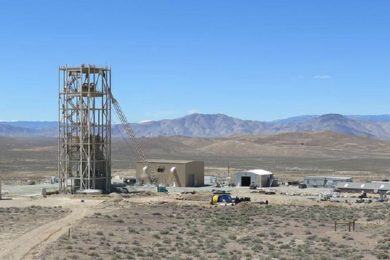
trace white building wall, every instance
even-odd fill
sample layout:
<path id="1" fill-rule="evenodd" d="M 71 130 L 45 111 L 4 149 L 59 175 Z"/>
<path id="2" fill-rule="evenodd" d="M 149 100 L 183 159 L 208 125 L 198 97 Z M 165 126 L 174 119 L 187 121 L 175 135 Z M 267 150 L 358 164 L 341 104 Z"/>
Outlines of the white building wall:
<path id="1" fill-rule="evenodd" d="M 259 175 L 251 172 L 247 172 L 243 171 L 244 172 L 240 172 L 236 173 L 235 178 L 235 185 L 238 187 L 242 187 L 242 182 L 241 184 L 242 178 L 243 177 L 251 177 L 250 184 L 254 183 L 255 184 L 259 187 L 266 187 L 269 182 L 269 180 L 272 175 L 273 174 L 267 175 Z"/>

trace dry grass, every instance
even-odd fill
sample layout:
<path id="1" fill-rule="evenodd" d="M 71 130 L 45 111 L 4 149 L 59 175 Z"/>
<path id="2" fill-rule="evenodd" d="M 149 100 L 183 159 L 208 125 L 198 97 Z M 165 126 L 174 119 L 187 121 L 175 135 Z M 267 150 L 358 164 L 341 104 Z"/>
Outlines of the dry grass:
<path id="1" fill-rule="evenodd" d="M 59 218 L 63 217 L 69 213 L 69 209 L 64 209 L 61 207 L 50 207 L 32 206 L 30 207 L 0 207 L 0 247 L 7 242 L 12 240 L 24 233 L 35 228 L 36 227 Z"/>
<path id="2" fill-rule="evenodd" d="M 238 169 L 261 168 L 270 170 L 283 179 L 302 179 L 303 175 L 352 175 L 356 180 L 377 179 L 385 179 L 390 177 L 389 167 L 390 142 L 380 141 L 372 139 L 340 135 L 332 133 L 325 133 L 307 134 L 284 134 L 273 136 L 251 136 L 224 138 L 197 138 L 175 137 L 142 138 L 141 142 L 148 158 L 183 159 L 190 159 L 205 160 L 206 174 L 213 175 L 227 176 L 227 166 L 229 161 L 233 173 Z M 57 174 L 57 138 L 10 138 L 0 137 L 0 177 L 7 181 L 25 181 L 29 179 L 40 179 Z M 137 157 L 132 148 L 120 139 L 114 139 L 112 144 L 113 174 L 133 175 Z"/>
<path id="3" fill-rule="evenodd" d="M 186 205 L 168 203 L 147 205 L 128 204 L 122 209 L 107 212 L 99 212 L 85 220 L 73 229 L 71 238 L 63 237 L 44 252 L 44 259 L 239 259 L 366 259 L 379 258 L 386 259 L 390 252 L 390 208 L 388 204 L 360 208 L 360 210 L 349 208 L 311 206 L 264 206 L 249 204 L 242 204 L 235 207 L 217 207 Z M 341 227 L 336 233 L 333 229 L 334 220 L 358 219 L 357 232 L 348 232 Z"/>

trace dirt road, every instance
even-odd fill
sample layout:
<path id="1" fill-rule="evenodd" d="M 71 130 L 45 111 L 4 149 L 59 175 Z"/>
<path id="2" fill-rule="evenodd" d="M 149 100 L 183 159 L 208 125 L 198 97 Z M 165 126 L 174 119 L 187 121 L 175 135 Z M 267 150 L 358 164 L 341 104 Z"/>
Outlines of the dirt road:
<path id="1" fill-rule="evenodd" d="M 94 212 L 93 208 L 100 202 L 98 201 L 94 201 L 77 206 L 79 207 L 74 206 L 71 208 L 72 212 L 65 217 L 40 226 L 30 231 L 11 241 L 2 248 L 0 254 L 0 259 L 8 260 L 25 259 L 34 259 L 38 257 L 40 253 L 49 243 L 54 241 L 67 232 L 74 225 L 84 217 Z"/>

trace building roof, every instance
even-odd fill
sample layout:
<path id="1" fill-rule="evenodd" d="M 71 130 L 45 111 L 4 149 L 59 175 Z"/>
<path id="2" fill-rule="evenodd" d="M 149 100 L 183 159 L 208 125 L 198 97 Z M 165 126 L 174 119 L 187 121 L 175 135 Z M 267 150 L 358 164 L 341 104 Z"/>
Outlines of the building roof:
<path id="1" fill-rule="evenodd" d="M 337 180 L 348 180 L 352 179 L 352 177 L 340 176 L 304 176 L 304 179 L 320 179 Z"/>
<path id="2" fill-rule="evenodd" d="M 160 159 L 147 159 L 147 162 L 152 163 L 161 163 L 178 164 L 184 164 L 194 162 L 196 162 L 196 160 L 176 160 Z M 139 163 L 143 163 L 140 161 L 136 162 Z"/>
<path id="3" fill-rule="evenodd" d="M 261 169 L 253 169 L 251 170 L 246 170 L 238 172 L 237 173 L 237 174 L 244 173 L 252 173 L 258 175 L 272 175 L 272 172 Z"/>
<path id="4" fill-rule="evenodd" d="M 390 183 L 383 183 L 385 182 L 379 183 L 371 183 L 351 182 L 344 182 L 346 183 L 341 182 L 336 185 L 336 189 L 344 189 L 363 190 L 385 190 L 390 191 Z"/>

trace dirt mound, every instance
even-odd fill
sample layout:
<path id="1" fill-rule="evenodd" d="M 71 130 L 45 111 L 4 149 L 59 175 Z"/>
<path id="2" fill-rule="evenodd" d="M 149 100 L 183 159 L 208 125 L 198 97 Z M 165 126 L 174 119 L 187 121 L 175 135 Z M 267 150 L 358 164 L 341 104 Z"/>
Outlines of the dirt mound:
<path id="1" fill-rule="evenodd" d="M 234 206 L 237 208 L 252 208 L 256 207 L 256 205 L 250 202 L 242 202 Z"/>
<path id="2" fill-rule="evenodd" d="M 111 199 L 109 200 L 112 202 L 119 202 L 123 200 L 123 196 L 121 194 L 115 193 L 110 193 L 109 195 Z"/>
<path id="3" fill-rule="evenodd" d="M 209 201 L 211 200 L 211 196 L 209 194 L 191 193 L 181 193 L 177 195 L 176 194 L 175 199 L 179 200 L 192 201 Z"/>

